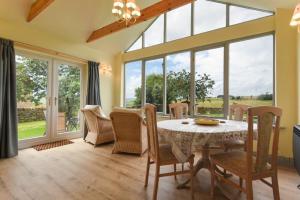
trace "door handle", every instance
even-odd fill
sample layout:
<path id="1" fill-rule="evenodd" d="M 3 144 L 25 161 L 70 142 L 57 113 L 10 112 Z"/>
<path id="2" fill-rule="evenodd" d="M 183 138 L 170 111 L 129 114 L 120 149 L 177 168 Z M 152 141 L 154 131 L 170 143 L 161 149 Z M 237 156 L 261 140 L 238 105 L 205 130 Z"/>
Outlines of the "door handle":
<path id="1" fill-rule="evenodd" d="M 51 97 L 48 97 L 48 105 L 51 106 Z"/>
<path id="2" fill-rule="evenodd" d="M 54 99 L 54 104 L 56 107 L 57 98 L 56 96 Z"/>

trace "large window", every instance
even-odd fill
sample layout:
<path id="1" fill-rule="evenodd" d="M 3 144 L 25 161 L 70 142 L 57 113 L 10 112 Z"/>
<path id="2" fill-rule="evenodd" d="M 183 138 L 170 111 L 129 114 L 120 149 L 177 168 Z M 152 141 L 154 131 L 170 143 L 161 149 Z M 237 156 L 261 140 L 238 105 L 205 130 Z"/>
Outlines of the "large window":
<path id="1" fill-rule="evenodd" d="M 144 34 L 145 42 L 145 47 L 148 47 L 154 45 L 159 44 L 164 42 L 164 15 L 162 15 L 156 19 L 150 27 L 146 30 Z"/>
<path id="2" fill-rule="evenodd" d="M 182 7 L 176 9 L 167 13 L 167 31 L 166 29 L 167 37 L 167 41 L 170 41 L 189 36 L 191 35 L 191 4 L 189 4 Z"/>
<path id="3" fill-rule="evenodd" d="M 157 107 L 157 111 L 159 112 L 163 112 L 163 79 L 164 81 L 163 72 L 163 58 L 153 60 L 149 60 L 145 62 L 145 73 L 146 81 L 145 85 L 146 91 L 146 103 L 150 103 L 156 105 Z"/>
<path id="4" fill-rule="evenodd" d="M 224 27 L 226 26 L 226 6 L 227 5 L 214 2 L 212 2 L 204 0 L 197 0 L 196 2 L 195 0 L 194 13 L 194 33 L 196 34 L 205 32 Z"/>
<path id="5" fill-rule="evenodd" d="M 245 8 L 237 6 L 232 6 L 231 4 L 230 9 L 230 25 L 232 25 L 244 22 L 249 21 L 260 18 L 272 15 L 274 14 L 271 12 L 265 12 L 253 9 Z"/>
<path id="6" fill-rule="evenodd" d="M 252 106 L 273 105 L 274 75 L 274 53 L 273 34 L 263 36 L 259 36 L 252 39 L 246 39 L 236 42 L 227 42 L 221 46 L 212 47 L 198 50 L 193 50 L 161 56 L 153 59 L 130 63 L 127 63 L 125 67 L 125 100 L 125 105 L 129 107 L 139 107 L 144 105 L 144 103 L 151 103 L 157 106 L 158 112 L 168 113 L 168 104 L 175 102 L 187 102 L 193 110 L 189 110 L 191 114 L 222 118 L 227 117 L 228 115 L 229 106 L 236 103 Z M 141 70 L 143 65 L 146 70 Z M 141 85 L 141 79 L 145 81 Z"/>
<path id="7" fill-rule="evenodd" d="M 143 48 L 142 47 L 142 39 L 143 39 L 141 35 L 132 45 L 127 51 L 133 51 L 139 49 Z"/>
<path id="8" fill-rule="evenodd" d="M 195 110 L 195 114 L 212 116 L 215 117 L 224 117 L 224 55 L 224 47 L 219 48 L 211 49 L 207 50 L 199 51 L 195 53 Z"/>
<path id="9" fill-rule="evenodd" d="M 230 60 L 229 65 L 229 84 L 230 104 L 235 103 L 246 104 L 251 106 L 272 105 L 273 103 L 273 58 L 273 34 L 268 36 L 262 37 L 238 42 L 230 44 L 229 51 L 229 56 Z"/>
<path id="10" fill-rule="evenodd" d="M 125 67 L 125 107 L 132 108 L 140 108 L 141 106 L 141 100 L 142 92 L 141 88 L 142 84 L 141 77 L 142 79 L 142 63 L 141 61 L 137 61 L 135 62 L 131 62 L 126 64 Z"/>
<path id="11" fill-rule="evenodd" d="M 264 11 L 251 8 L 247 8 L 239 6 L 223 3 L 205 0 L 198 0 L 191 3 L 170 11 L 158 17 L 144 32 L 127 51 L 131 51 L 174 40 L 190 36 L 193 34 L 199 34 L 237 24 L 269 16 L 275 14 L 272 12 Z"/>
<path id="12" fill-rule="evenodd" d="M 189 52 L 185 52 L 183 53 L 173 54 L 166 57 L 167 85 L 167 109 L 166 107 L 167 112 L 169 112 L 168 108 L 168 104 L 176 102 L 185 102 L 189 103 L 190 99 L 190 83 L 191 79 L 190 68 L 190 61 L 191 53 Z"/>

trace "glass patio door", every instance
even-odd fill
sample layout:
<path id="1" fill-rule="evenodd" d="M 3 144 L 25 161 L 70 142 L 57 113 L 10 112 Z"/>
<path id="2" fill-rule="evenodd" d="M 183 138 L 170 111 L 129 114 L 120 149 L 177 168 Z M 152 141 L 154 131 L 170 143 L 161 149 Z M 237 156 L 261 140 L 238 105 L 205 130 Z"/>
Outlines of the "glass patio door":
<path id="1" fill-rule="evenodd" d="M 51 67 L 52 63 L 50 59 L 38 57 L 38 56 L 24 54 L 18 52 L 16 56 L 16 84 L 17 108 L 18 130 L 19 147 L 22 148 L 49 141 L 51 130 L 51 94 L 52 86 L 51 73 L 52 75 Z"/>
<path id="2" fill-rule="evenodd" d="M 80 66 L 61 61 L 54 61 L 54 75 L 53 79 L 54 83 L 53 108 L 53 129 L 54 127 L 53 136 L 55 138 L 73 138 L 79 136 L 81 131 L 81 126 L 80 122 L 81 114 L 80 110 L 81 106 L 81 70 Z"/>
<path id="3" fill-rule="evenodd" d="M 80 111 L 82 99 L 81 76 L 81 66 L 64 62 L 24 53 L 17 51 L 16 62 L 17 113 L 18 123 L 18 132 L 19 148 L 27 148 L 34 145 L 46 143 L 62 139 L 70 139 L 80 137 L 82 132 L 82 119 Z"/>

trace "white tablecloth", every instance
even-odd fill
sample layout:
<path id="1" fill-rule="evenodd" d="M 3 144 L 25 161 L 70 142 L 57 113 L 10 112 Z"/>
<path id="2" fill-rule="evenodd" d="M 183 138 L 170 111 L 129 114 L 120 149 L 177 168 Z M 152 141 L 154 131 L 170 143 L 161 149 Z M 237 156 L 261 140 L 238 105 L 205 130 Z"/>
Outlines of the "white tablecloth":
<path id="1" fill-rule="evenodd" d="M 162 121 L 158 122 L 158 131 L 160 136 L 162 140 L 171 144 L 173 153 L 180 162 L 185 162 L 193 152 L 201 150 L 204 145 L 218 145 L 226 141 L 233 140 L 245 140 L 247 136 L 248 128 L 248 124 L 245 122 L 226 120 L 224 119 L 225 123 L 221 123 L 216 126 L 207 126 L 199 125 L 195 124 L 193 119 L 182 119 L 178 120 L 170 120 Z M 189 124 L 182 124 L 182 122 L 189 122 Z"/>

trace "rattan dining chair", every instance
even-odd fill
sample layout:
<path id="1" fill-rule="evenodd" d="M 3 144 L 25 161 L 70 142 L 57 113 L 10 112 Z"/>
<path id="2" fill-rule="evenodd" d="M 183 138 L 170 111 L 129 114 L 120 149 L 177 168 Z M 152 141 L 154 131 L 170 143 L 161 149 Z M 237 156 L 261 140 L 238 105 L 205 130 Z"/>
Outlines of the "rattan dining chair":
<path id="1" fill-rule="evenodd" d="M 211 193 L 213 197 L 215 188 L 214 186 L 216 179 L 229 184 L 241 191 L 246 193 L 247 197 L 247 200 L 253 200 L 253 191 L 252 182 L 255 180 L 260 180 L 272 188 L 274 197 L 275 200 L 280 200 L 277 173 L 277 164 L 278 148 L 280 125 L 280 119 L 283 111 L 279 108 L 273 107 L 264 107 L 256 107 L 248 109 L 248 125 L 247 148 L 247 152 L 239 151 L 211 155 L 212 175 L 212 189 Z M 240 185 L 224 177 L 216 172 L 217 166 L 218 166 L 240 177 Z M 253 139 L 255 139 L 257 134 L 257 148 L 256 155 L 254 155 L 253 146 Z M 254 125 L 253 121 L 257 116 L 257 131 L 254 132 Z M 269 158 L 269 153 L 270 147 L 272 150 L 270 163 L 268 162 Z M 264 179 L 271 176 L 272 184 Z M 243 187 L 243 179 L 246 183 L 246 188 Z M 273 123 L 275 124 L 273 128 Z"/>
<path id="2" fill-rule="evenodd" d="M 159 144 L 158 137 L 157 125 L 156 114 L 156 107 L 151 104 L 146 104 L 144 108 L 145 109 L 146 119 L 148 138 L 148 151 L 147 166 L 145 180 L 145 188 L 148 184 L 149 170 L 151 164 L 156 164 L 155 180 L 154 185 L 153 196 L 153 200 L 157 200 L 157 195 L 159 179 L 161 177 L 170 176 L 174 176 L 176 179 L 176 175 L 183 174 L 190 174 L 191 178 L 191 195 L 193 199 L 193 174 L 194 154 L 187 160 L 191 169 L 182 171 L 176 171 L 176 164 L 180 163 L 176 158 L 172 152 L 172 147 L 168 144 Z M 174 172 L 164 173 L 160 173 L 160 167 L 167 165 L 174 165 Z"/>
<path id="3" fill-rule="evenodd" d="M 142 155 L 147 149 L 147 130 L 145 122 L 140 114 L 136 112 L 131 112 L 133 111 L 123 109 L 123 110 L 118 109 L 114 111 L 109 115 L 112 121 L 115 138 L 114 146 L 112 152 L 115 153 L 122 152 Z"/>
<path id="4" fill-rule="evenodd" d="M 105 116 L 100 106 L 96 105 L 87 105 L 80 111 L 84 114 L 87 127 L 88 131 L 86 138 L 85 136 L 85 141 L 94 144 L 94 146 L 101 144 L 110 142 L 114 141 L 114 138 L 112 124 L 110 119 Z"/>
<path id="5" fill-rule="evenodd" d="M 188 104 L 186 103 L 171 103 L 173 104 L 169 104 L 170 119 L 179 119 L 188 118 Z"/>

